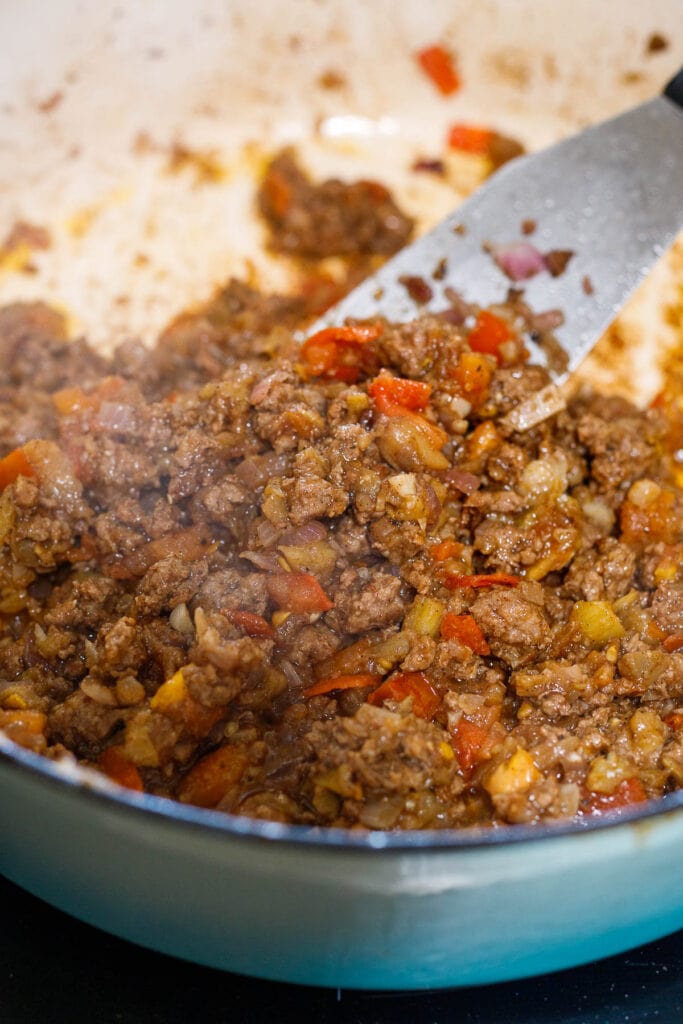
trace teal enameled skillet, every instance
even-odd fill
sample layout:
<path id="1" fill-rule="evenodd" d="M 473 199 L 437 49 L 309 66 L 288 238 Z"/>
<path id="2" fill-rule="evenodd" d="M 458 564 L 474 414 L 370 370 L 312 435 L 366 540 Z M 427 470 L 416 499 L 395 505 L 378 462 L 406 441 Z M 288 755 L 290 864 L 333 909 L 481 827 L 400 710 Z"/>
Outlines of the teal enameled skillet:
<path id="1" fill-rule="evenodd" d="M 0 872 L 29 891 L 82 920 L 147 947 L 204 964 L 265 978 L 319 985 L 379 989 L 416 989 L 486 983 L 552 971 L 613 954 L 683 927 L 683 886 L 680 881 L 680 858 L 683 845 L 683 793 L 677 793 L 617 818 L 549 828 L 509 827 L 493 831 L 354 834 L 238 818 L 120 789 L 104 780 L 21 750 L 0 734 Z"/>

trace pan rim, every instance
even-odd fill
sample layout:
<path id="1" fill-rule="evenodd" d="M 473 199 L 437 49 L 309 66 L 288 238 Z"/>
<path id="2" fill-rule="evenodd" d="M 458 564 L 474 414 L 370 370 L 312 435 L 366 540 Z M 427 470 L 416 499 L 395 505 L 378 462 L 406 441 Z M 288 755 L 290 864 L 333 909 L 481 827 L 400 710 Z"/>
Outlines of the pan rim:
<path id="1" fill-rule="evenodd" d="M 541 825 L 509 825 L 491 829 L 432 829 L 389 832 L 353 832 L 338 828 L 288 824 L 239 816 L 186 804 L 164 797 L 128 791 L 93 772 L 87 772 L 75 765 L 68 773 L 58 763 L 20 747 L 0 732 L 0 766 L 5 765 L 25 776 L 41 779 L 50 786 L 77 794 L 85 800 L 137 819 L 153 820 L 194 832 L 287 846 L 336 850 L 340 852 L 440 854 L 457 851 L 490 850 L 521 846 L 561 839 L 575 840 L 584 834 L 609 833 L 672 816 L 683 809 L 683 790 L 678 790 L 630 809 L 577 822 L 573 821 Z"/>

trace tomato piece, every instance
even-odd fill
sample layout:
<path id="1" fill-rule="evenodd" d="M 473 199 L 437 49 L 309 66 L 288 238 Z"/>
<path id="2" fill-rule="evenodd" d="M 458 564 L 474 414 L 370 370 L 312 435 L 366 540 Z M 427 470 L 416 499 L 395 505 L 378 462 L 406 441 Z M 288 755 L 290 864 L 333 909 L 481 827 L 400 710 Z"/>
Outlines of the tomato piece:
<path id="1" fill-rule="evenodd" d="M 451 730 L 452 743 L 463 775 L 468 781 L 475 767 L 480 761 L 485 759 L 484 746 L 488 738 L 488 731 L 481 726 L 462 717 Z"/>
<path id="2" fill-rule="evenodd" d="M 361 673 L 357 674 L 348 674 L 325 678 L 320 680 L 304 691 L 305 696 L 313 696 L 325 694 L 337 690 L 342 690 L 362 688 L 377 684 L 381 681 L 382 676 L 378 674 L 368 673 Z"/>
<path id="3" fill-rule="evenodd" d="M 481 630 L 473 616 L 469 614 L 456 615 L 452 612 L 446 612 L 442 619 L 440 627 L 441 636 L 445 639 L 454 639 L 468 647 L 475 653 L 484 656 L 489 655 L 491 650 Z"/>
<path id="4" fill-rule="evenodd" d="M 453 124 L 449 130 L 447 139 L 449 148 L 479 155 L 487 155 L 493 135 L 491 129 L 481 126 L 459 122 Z"/>
<path id="5" fill-rule="evenodd" d="M 106 749 L 100 756 L 99 765 L 102 771 L 113 781 L 122 786 L 139 792 L 143 792 L 143 783 L 137 767 L 126 758 L 121 747 L 114 746 Z"/>
<path id="6" fill-rule="evenodd" d="M 325 593 L 316 577 L 308 573 L 283 573 L 270 574 L 267 583 L 268 594 L 278 607 L 284 610 L 302 614 L 323 612 L 328 611 L 334 607 L 333 603 Z"/>
<path id="7" fill-rule="evenodd" d="M 368 393 L 373 399 L 377 410 L 386 415 L 403 415 L 406 410 L 419 412 L 425 409 L 429 402 L 432 389 L 429 384 L 408 379 L 392 377 L 388 374 L 381 374 L 372 381 L 368 387 Z"/>
<path id="8" fill-rule="evenodd" d="M 674 731 L 680 731 L 683 727 L 683 711 L 673 711 L 664 718 L 664 722 L 668 727 Z"/>
<path id="9" fill-rule="evenodd" d="M 272 626 L 265 618 L 258 614 L 243 610 L 228 609 L 224 609 L 223 613 L 230 622 L 242 629 L 249 637 L 264 637 L 271 638 L 275 636 L 275 631 Z"/>
<path id="10" fill-rule="evenodd" d="M 453 558 L 460 557 L 465 546 L 449 537 L 448 539 L 433 545 L 429 549 L 429 553 L 434 561 L 444 561 Z"/>
<path id="11" fill-rule="evenodd" d="M 443 579 L 444 585 L 450 590 L 460 589 L 468 587 L 477 588 L 496 585 L 502 586 L 517 587 L 521 581 L 520 577 L 502 573 L 479 574 L 467 575 L 463 574 L 447 573 Z"/>
<path id="12" fill-rule="evenodd" d="M 643 802 L 647 800 L 647 795 L 638 777 L 631 777 L 623 780 L 611 794 L 588 792 L 585 799 L 582 803 L 581 813 L 589 815 L 600 815 L 615 810 L 621 810 L 634 804 Z"/>
<path id="13" fill-rule="evenodd" d="M 422 672 L 404 672 L 399 673 L 388 679 L 368 697 L 368 702 L 378 707 L 387 699 L 399 702 L 412 696 L 412 711 L 418 718 L 431 719 L 441 703 L 441 698 L 427 678 Z"/>
<path id="14" fill-rule="evenodd" d="M 315 333 L 304 342 L 301 349 L 301 355 L 311 376 L 342 380 L 352 384 L 360 375 L 360 368 L 358 364 L 358 349 L 369 342 L 376 340 L 382 334 L 382 327 L 377 324 L 365 324 L 325 328 Z"/>
<path id="15" fill-rule="evenodd" d="M 683 634 L 672 634 L 663 641 L 662 646 L 667 652 L 671 653 L 680 650 L 683 646 Z"/>
<path id="16" fill-rule="evenodd" d="M 513 337 L 513 332 L 506 321 L 487 310 L 481 310 L 468 338 L 469 346 L 473 352 L 492 355 L 499 359 L 499 350 L 501 345 Z"/>
<path id="17" fill-rule="evenodd" d="M 442 95 L 446 96 L 451 95 L 461 87 L 461 80 L 455 67 L 452 55 L 441 45 L 435 44 L 423 49 L 415 55 L 423 70 L 431 80 Z"/>
<path id="18" fill-rule="evenodd" d="M 15 449 L 0 460 L 0 491 L 15 481 L 20 476 L 32 478 L 36 477 L 35 471 L 27 459 L 22 447 Z"/>

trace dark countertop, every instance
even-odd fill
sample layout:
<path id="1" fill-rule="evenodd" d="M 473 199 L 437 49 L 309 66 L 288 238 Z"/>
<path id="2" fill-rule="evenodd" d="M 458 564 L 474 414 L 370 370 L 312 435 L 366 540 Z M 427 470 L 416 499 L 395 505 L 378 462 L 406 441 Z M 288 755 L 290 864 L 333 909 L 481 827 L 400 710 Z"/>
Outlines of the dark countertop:
<path id="1" fill-rule="evenodd" d="M 606 961 L 544 977 L 486 987 L 422 993 L 366 993 L 309 988 L 259 981 L 204 968 L 146 951 L 83 924 L 50 907 L 0 878 L 0 1021 L 4 1024 L 211 1024 L 274 1024 L 291 1020 L 303 1024 L 403 1024 L 614 1024 L 679 1024 L 683 1019 L 683 932 Z"/>

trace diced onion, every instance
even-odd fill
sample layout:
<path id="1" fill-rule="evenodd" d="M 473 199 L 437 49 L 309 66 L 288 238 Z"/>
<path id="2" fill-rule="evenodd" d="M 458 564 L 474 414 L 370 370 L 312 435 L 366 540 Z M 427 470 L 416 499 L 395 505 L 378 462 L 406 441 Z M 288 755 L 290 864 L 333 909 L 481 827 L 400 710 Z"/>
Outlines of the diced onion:
<path id="1" fill-rule="evenodd" d="M 524 432 L 530 429 L 566 408 L 566 399 L 561 390 L 554 384 L 549 384 L 524 402 L 509 412 L 500 423 L 506 431 Z"/>

